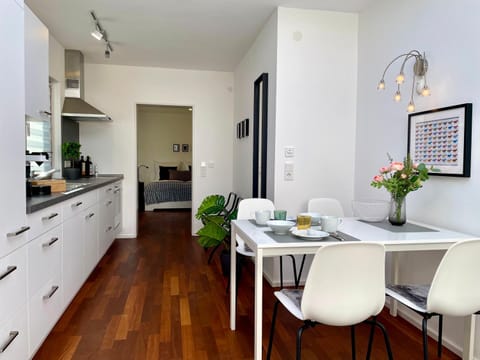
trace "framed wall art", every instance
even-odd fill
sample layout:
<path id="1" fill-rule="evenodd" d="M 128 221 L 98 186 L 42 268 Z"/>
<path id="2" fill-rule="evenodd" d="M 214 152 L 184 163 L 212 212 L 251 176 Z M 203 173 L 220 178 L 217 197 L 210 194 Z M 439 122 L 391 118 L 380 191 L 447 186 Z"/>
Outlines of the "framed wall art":
<path id="1" fill-rule="evenodd" d="M 471 151 L 472 109 L 472 103 L 463 104 L 410 114 L 408 118 L 408 151 L 414 163 L 424 163 L 428 168 L 432 166 L 439 171 L 429 171 L 430 175 L 465 177 L 470 177 Z"/>
<path id="2" fill-rule="evenodd" d="M 173 144 L 173 149 L 172 147 L 173 152 L 179 152 L 180 150 L 180 144 Z"/>
<path id="3" fill-rule="evenodd" d="M 189 152 L 189 144 L 182 144 L 182 152 Z"/>

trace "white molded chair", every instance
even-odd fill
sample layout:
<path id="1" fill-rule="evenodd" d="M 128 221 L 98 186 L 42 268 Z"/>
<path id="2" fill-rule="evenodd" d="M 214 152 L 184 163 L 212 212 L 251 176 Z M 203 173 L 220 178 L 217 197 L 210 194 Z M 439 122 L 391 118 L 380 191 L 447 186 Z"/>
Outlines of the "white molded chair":
<path id="1" fill-rule="evenodd" d="M 255 211 L 260 210 L 269 210 L 273 213 L 275 207 L 272 201 L 268 199 L 258 198 L 248 198 L 240 201 L 238 205 L 237 219 L 255 219 Z M 244 241 L 238 234 L 236 239 L 237 243 L 236 251 L 240 254 L 249 257 L 253 257 L 255 256 L 254 252 L 247 248 Z M 296 268 L 296 264 L 295 259 L 293 255 L 289 255 L 291 258 L 294 271 L 294 277 L 295 285 L 298 286 L 299 276 L 297 278 Z M 280 287 L 283 288 L 283 266 L 282 257 L 280 257 Z"/>
<path id="2" fill-rule="evenodd" d="M 480 277 L 480 239 L 476 240 L 467 240 L 459 242 L 450 247 L 443 257 L 436 271 L 431 285 L 387 285 L 386 294 L 408 307 L 422 316 L 423 349 L 424 359 L 428 359 L 428 346 L 427 321 L 433 316 L 439 316 L 438 342 L 437 353 L 440 358 L 442 347 L 442 337 L 443 315 L 456 316 L 462 317 L 477 314 L 480 310 L 480 287 L 477 282 Z"/>
<path id="3" fill-rule="evenodd" d="M 313 198 L 308 201 L 308 212 L 317 212 L 323 215 L 328 215 L 342 217 L 344 216 L 344 211 L 341 204 L 337 199 L 331 198 Z"/>
<path id="4" fill-rule="evenodd" d="M 378 326 L 383 332 L 389 359 L 393 359 L 387 334 L 383 326 L 376 321 L 376 315 L 382 310 L 385 300 L 385 249 L 382 244 L 367 242 L 355 242 L 324 245 L 316 252 L 306 282 L 304 290 L 292 289 L 285 289 L 274 293 L 277 298 L 274 309 L 267 355 L 267 359 L 270 359 L 274 333 L 278 304 L 282 303 L 289 312 L 304 323 L 297 332 L 297 341 L 296 358 L 301 359 L 301 337 L 304 330 L 319 323 L 334 326 L 351 326 L 351 334 L 352 358 L 355 358 L 355 337 L 354 326 L 365 321 L 372 325 L 368 349 L 367 360 L 370 356 L 374 327 Z"/>

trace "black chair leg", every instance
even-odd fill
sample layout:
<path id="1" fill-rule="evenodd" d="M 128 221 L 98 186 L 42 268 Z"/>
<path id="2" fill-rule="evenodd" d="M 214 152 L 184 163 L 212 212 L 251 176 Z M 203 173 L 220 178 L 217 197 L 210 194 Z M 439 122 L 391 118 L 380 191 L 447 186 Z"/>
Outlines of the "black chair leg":
<path id="1" fill-rule="evenodd" d="M 372 323 L 370 331 L 368 346 L 367 351 L 366 359 L 368 360 L 370 359 L 373 342 L 375 330 L 375 325 L 376 324 Z M 373 321 L 377 321 L 375 319 L 375 317 Z"/>
<path id="2" fill-rule="evenodd" d="M 283 289 L 283 258 L 284 257 L 280 256 L 280 288 Z"/>
<path id="3" fill-rule="evenodd" d="M 301 276 L 303 269 L 306 257 L 306 255 L 303 255 L 300 267 L 297 278 L 296 277 L 295 284 L 296 288 L 300 287 L 299 286 L 300 280 L 301 280 Z"/>
<path id="4" fill-rule="evenodd" d="M 428 318 L 426 317 L 424 317 L 422 321 L 422 326 L 423 344 L 423 348 L 424 360 L 428 360 L 428 343 L 427 324 Z"/>
<path id="5" fill-rule="evenodd" d="M 275 326 L 276 318 L 278 309 L 279 301 L 277 300 L 274 305 L 274 309 L 273 311 L 271 328 L 270 333 L 269 342 L 268 346 L 267 355 L 266 359 L 269 360 L 271 356 L 271 353 L 273 341 Z"/>
<path id="6" fill-rule="evenodd" d="M 366 320 L 365 322 L 373 325 L 372 326 L 370 337 L 370 339 L 373 343 L 373 336 L 372 332 L 373 332 L 375 326 L 379 327 L 383 334 L 386 348 L 388 357 L 389 360 L 393 360 L 393 354 L 391 348 L 391 346 L 388 335 L 384 326 L 376 320 L 376 317 L 373 317 L 373 320 Z M 369 358 L 371 350 L 371 344 L 369 340 L 369 348 L 367 356 L 367 360 Z"/>
<path id="7" fill-rule="evenodd" d="M 350 331 L 351 329 L 351 344 L 352 360 L 356 360 L 356 348 L 355 331 L 355 325 L 352 325 Z"/>
<path id="8" fill-rule="evenodd" d="M 294 280 L 295 286 L 297 289 L 298 285 L 297 272 L 296 265 L 296 261 L 294 255 L 289 255 L 292 261 L 292 265 L 294 274 Z"/>
<path id="9" fill-rule="evenodd" d="M 311 326 L 307 323 L 306 323 L 301 327 L 299 328 L 297 332 L 296 347 L 296 360 L 301 360 L 301 344 L 303 331 L 309 327 Z"/>
<path id="10" fill-rule="evenodd" d="M 439 315 L 438 335 L 437 356 L 440 357 L 442 356 L 442 342 L 443 324 L 443 315 Z"/>

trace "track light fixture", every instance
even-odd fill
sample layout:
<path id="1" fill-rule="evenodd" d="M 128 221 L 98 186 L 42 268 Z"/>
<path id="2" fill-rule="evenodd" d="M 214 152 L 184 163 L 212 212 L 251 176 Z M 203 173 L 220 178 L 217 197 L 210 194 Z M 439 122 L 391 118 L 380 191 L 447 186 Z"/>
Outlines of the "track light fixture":
<path id="1" fill-rule="evenodd" d="M 428 68 L 428 63 L 424 53 L 423 55 L 417 50 L 412 50 L 407 53 L 402 54 L 393 59 L 386 67 L 383 73 L 380 81 L 377 86 L 378 90 L 385 90 L 385 82 L 384 77 L 389 67 L 396 61 L 403 58 L 399 73 L 396 77 L 397 89 L 393 97 L 396 102 L 400 102 L 402 97 L 401 96 L 400 87 L 405 80 L 404 68 L 406 63 L 409 59 L 414 58 L 415 62 L 413 68 L 413 75 L 410 99 L 407 109 L 408 112 L 413 112 L 415 109 L 415 105 L 413 100 L 414 90 L 421 96 L 429 96 L 431 93 L 427 84 L 426 75 Z"/>
<path id="2" fill-rule="evenodd" d="M 92 17 L 94 22 L 95 28 L 91 33 L 92 36 L 96 39 L 100 41 L 103 40 L 105 44 L 106 47 L 105 52 L 105 58 L 108 59 L 110 58 L 111 52 L 113 52 L 113 49 L 110 42 L 109 41 L 107 35 L 107 33 L 103 27 L 102 27 L 93 10 L 91 10 L 90 13 Z"/>

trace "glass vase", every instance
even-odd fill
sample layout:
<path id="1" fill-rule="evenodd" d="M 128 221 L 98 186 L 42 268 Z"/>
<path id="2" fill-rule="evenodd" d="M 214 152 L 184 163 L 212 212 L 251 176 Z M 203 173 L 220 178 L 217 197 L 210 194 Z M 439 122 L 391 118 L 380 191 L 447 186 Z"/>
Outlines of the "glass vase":
<path id="1" fill-rule="evenodd" d="M 392 196 L 391 198 L 390 209 L 388 219 L 391 224 L 396 226 L 400 226 L 406 223 L 406 196 Z"/>

